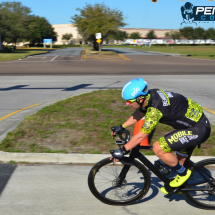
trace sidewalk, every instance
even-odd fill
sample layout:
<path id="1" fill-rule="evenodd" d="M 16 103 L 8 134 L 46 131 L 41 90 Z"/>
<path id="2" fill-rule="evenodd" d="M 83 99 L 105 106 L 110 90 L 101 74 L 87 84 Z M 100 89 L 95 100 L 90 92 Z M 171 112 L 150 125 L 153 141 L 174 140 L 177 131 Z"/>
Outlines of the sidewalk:
<path id="1" fill-rule="evenodd" d="M 45 153 L 12 153 L 0 151 L 0 161 L 3 162 L 8 162 L 12 161 L 17 162 L 38 163 L 67 164 L 94 164 L 101 160 L 111 156 L 108 154 L 65 154 Z M 191 159 L 193 162 L 197 162 L 201 160 L 211 158 L 215 158 L 215 157 L 211 156 L 192 156 Z M 158 157 L 154 155 L 150 156 L 146 156 L 148 160 L 154 163 L 155 160 L 158 160 Z"/>

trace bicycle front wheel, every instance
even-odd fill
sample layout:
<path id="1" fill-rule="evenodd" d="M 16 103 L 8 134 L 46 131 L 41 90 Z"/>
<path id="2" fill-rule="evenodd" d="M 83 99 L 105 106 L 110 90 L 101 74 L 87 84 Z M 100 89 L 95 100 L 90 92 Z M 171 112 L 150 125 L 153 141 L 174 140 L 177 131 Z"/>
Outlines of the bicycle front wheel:
<path id="1" fill-rule="evenodd" d="M 206 191 L 198 190 L 186 192 L 183 193 L 185 197 L 189 202 L 195 206 L 203 209 L 214 210 L 215 208 L 215 159 L 208 159 L 199 162 L 195 164 L 195 166 L 201 173 L 201 174 L 197 171 L 198 170 L 194 171 L 189 179 L 187 184 L 187 188 L 199 189 L 203 189 L 207 188 L 212 190 Z M 209 184 L 208 180 L 209 181 L 211 182 Z"/>
<path id="2" fill-rule="evenodd" d="M 134 166 L 126 166 L 119 163 L 114 164 L 108 157 L 95 165 L 91 170 L 88 177 L 88 184 L 91 191 L 94 196 L 98 199 L 104 203 L 112 205 L 126 205 L 131 204 L 142 198 L 148 191 L 151 183 L 150 176 L 146 168 L 139 162 L 134 159 Z M 120 183 L 119 182 L 120 177 L 121 177 L 123 172 L 127 172 L 126 173 Z"/>

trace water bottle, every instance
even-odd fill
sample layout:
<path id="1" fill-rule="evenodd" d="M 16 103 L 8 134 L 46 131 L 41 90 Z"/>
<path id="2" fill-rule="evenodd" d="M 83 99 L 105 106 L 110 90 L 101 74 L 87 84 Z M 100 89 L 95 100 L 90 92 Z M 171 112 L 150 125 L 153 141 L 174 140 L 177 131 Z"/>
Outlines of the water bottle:
<path id="1" fill-rule="evenodd" d="M 158 169 L 159 171 L 165 175 L 166 175 L 170 174 L 170 170 L 166 167 L 158 160 L 157 161 L 156 160 L 154 164 Z"/>

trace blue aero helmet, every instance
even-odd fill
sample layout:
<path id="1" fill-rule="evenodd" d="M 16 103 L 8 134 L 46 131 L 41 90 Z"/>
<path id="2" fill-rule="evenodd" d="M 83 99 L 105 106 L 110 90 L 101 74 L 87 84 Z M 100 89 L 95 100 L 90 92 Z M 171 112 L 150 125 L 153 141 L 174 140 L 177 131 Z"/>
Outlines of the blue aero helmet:
<path id="1" fill-rule="evenodd" d="M 148 85 L 146 81 L 143 81 L 145 80 L 141 78 L 137 78 L 130 81 L 125 84 L 122 90 L 122 98 L 125 100 L 129 100 L 137 98 L 141 96 L 143 96 L 147 95 L 148 91 Z"/>

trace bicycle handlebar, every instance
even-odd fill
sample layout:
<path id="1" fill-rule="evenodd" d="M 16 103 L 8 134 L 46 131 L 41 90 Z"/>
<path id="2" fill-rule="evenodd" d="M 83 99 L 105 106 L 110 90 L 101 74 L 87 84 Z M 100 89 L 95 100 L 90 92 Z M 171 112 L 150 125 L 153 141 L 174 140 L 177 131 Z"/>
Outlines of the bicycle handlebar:
<path id="1" fill-rule="evenodd" d="M 121 140 L 126 142 L 126 143 L 130 141 L 130 132 L 129 131 L 125 129 L 125 130 L 122 131 L 117 133 L 119 136 L 119 137 Z M 114 133 L 115 131 L 115 127 L 111 127 L 111 129 Z M 121 135 L 125 134 L 125 138 Z M 116 136 L 115 134 L 114 136 Z"/>

